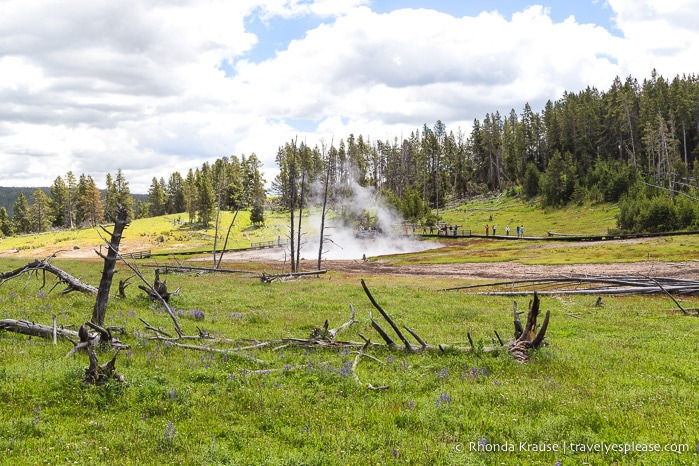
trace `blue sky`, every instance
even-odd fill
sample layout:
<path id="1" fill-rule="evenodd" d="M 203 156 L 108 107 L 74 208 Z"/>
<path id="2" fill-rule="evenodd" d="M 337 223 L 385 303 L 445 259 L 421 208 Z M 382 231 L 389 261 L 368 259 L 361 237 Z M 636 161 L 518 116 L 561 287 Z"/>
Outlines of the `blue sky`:
<path id="1" fill-rule="evenodd" d="M 696 73 L 699 48 L 699 0 L 506 1 L 328 0 L 191 0 L 138 2 L 127 8 L 108 2 L 34 0 L 4 2 L 0 29 L 0 186 L 47 186 L 69 170 L 92 175 L 98 184 L 121 168 L 136 193 L 146 191 L 153 176 L 166 178 L 174 171 L 185 172 L 223 156 L 257 154 L 268 182 L 276 175 L 275 152 L 284 142 L 297 138 L 315 146 L 359 134 L 371 139 L 393 140 L 441 119 L 449 131 L 468 132 L 474 119 L 483 119 L 486 113 L 520 113 L 527 102 L 537 112 L 548 101 L 591 86 L 605 91 L 616 76 L 647 79 L 653 69 L 665 77 Z"/>
<path id="2" fill-rule="evenodd" d="M 370 2 L 370 8 L 377 13 L 389 13 L 394 10 L 407 8 L 416 9 L 433 9 L 457 17 L 476 16 L 485 11 L 496 11 L 507 18 L 533 4 L 540 4 L 549 9 L 551 19 L 556 22 L 561 22 L 573 15 L 577 23 L 593 24 L 603 27 L 613 34 L 619 35 L 618 29 L 614 26 L 613 13 L 604 1 L 580 0 L 573 1 L 557 0 L 534 3 L 526 1 L 490 0 L 463 1 L 447 0 L 377 0 Z M 285 50 L 292 40 L 303 38 L 308 30 L 314 29 L 323 23 L 332 22 L 332 18 L 304 15 L 288 18 L 276 17 L 262 21 L 257 12 L 253 12 L 246 20 L 247 29 L 258 36 L 259 43 L 244 57 L 254 62 L 258 62 L 272 58 L 279 50 Z M 232 72 L 229 67 L 224 66 L 228 73 Z"/>

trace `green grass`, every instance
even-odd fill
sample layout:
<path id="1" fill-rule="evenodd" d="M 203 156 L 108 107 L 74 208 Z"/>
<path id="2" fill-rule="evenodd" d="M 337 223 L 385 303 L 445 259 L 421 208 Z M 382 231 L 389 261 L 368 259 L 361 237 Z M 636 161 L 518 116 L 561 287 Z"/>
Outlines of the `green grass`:
<path id="1" fill-rule="evenodd" d="M 126 329 L 120 339 L 131 347 L 117 356 L 117 369 L 129 385 L 81 386 L 88 360 L 84 354 L 65 357 L 71 345 L 0 331 L 0 452 L 3 464 L 199 464 L 203 465 L 482 464 L 695 464 L 699 463 L 699 376 L 696 370 L 697 318 L 682 315 L 666 296 L 605 297 L 604 307 L 594 307 L 595 297 L 543 297 L 541 309 L 552 311 L 547 347 L 535 352 L 528 365 L 517 364 L 507 352 L 485 352 L 482 348 L 494 345 L 494 329 L 504 338 L 512 335 L 512 298 L 437 291 L 462 284 L 464 280 L 356 275 L 331 271 L 316 278 L 265 284 L 254 278 L 230 274 L 164 275 L 170 289 L 183 288 L 171 301 L 186 334 L 195 335 L 201 329 L 234 342 L 215 346 L 230 351 L 227 355 L 183 349 L 149 339 L 140 318 L 173 333 L 171 319 L 132 284 L 125 299 L 111 298 L 106 323 Z M 647 259 L 696 260 L 697 243 L 693 236 L 676 236 L 635 243 L 584 245 L 472 239 L 450 243 L 450 247 L 387 258 L 396 264 L 501 261 L 519 261 L 532 264 L 630 261 Z M 279 343 L 258 349 L 238 350 L 256 341 L 307 336 L 327 319 L 333 328 L 348 320 L 350 303 L 357 310 L 356 323 L 337 338 L 361 342 L 360 334 L 379 342 L 368 313 L 388 328 L 363 293 L 359 279 L 364 277 L 375 298 L 400 326 L 408 325 L 433 346 L 442 343 L 467 347 L 469 332 L 477 348 L 473 352 L 450 350 L 415 354 L 370 347 L 356 368 L 357 381 L 350 370 L 357 354 L 343 349 L 304 349 Z M 78 294 L 61 295 L 52 277 L 32 276 L 13 280 L 0 285 L 0 317 L 49 324 L 55 314 L 59 324 L 77 326 L 90 318 L 94 298 Z M 457 223 L 483 224 L 483 215 L 503 215 L 527 226 L 527 234 L 537 234 L 534 219 L 541 218 L 542 232 L 559 222 L 583 233 L 600 233 L 612 211 L 594 207 L 586 223 L 582 210 L 543 213 L 534 207 L 504 199 L 447 211 Z M 172 217 L 133 221 L 125 238 L 141 238 L 161 251 L 211 247 L 211 237 L 177 226 Z M 34 244 L 47 247 L 100 244 L 94 229 L 1 240 L 0 252 Z M 267 215 L 268 227 L 253 230 L 242 215 L 234 230 L 234 244 L 273 239 L 282 234 L 285 215 Z M 632 444 L 687 447 L 685 452 L 570 452 L 570 443 L 614 447 Z M 97 257 L 84 261 L 59 258 L 52 263 L 90 283 L 98 285 L 102 264 Z M 0 273 L 26 264 L 34 249 L 24 249 L 20 254 L 0 255 Z M 684 297 L 684 308 L 699 307 L 699 297 Z M 118 265 L 117 280 L 132 274 L 124 265 Z M 566 452 L 534 451 L 535 447 L 567 448 Z M 512 448 L 516 451 L 476 451 L 480 441 L 481 449 Z M 98 353 L 102 362 L 113 355 L 107 350 Z M 264 264 L 245 264 L 251 270 L 263 270 Z M 365 384 L 391 388 L 372 392 Z M 204 320 L 196 320 L 194 310 L 204 312 Z M 520 309 L 526 309 L 527 299 L 518 298 Z"/>
<path id="2" fill-rule="evenodd" d="M 457 224 L 466 229 L 470 229 L 475 234 L 485 234 L 485 225 L 497 226 L 496 234 L 505 236 L 505 227 L 509 224 L 512 236 L 516 236 L 516 226 L 524 226 L 526 236 L 546 236 L 549 232 L 586 235 L 606 234 L 609 229 L 616 229 L 616 218 L 619 212 L 618 206 L 609 203 L 589 205 L 569 205 L 561 209 L 541 208 L 538 204 L 525 202 L 516 198 L 504 196 L 470 202 L 440 212 L 442 220 L 450 224 Z"/>
<path id="3" fill-rule="evenodd" d="M 377 348 L 367 351 L 378 360 L 363 358 L 356 369 L 361 382 L 392 387 L 385 391 L 372 391 L 359 384 L 347 370 L 356 357 L 345 350 L 308 350 L 294 347 L 237 351 L 237 344 L 218 346 L 232 349 L 228 356 L 175 348 L 148 339 L 139 318 L 166 329 L 173 329 L 169 318 L 139 291 L 130 288 L 127 299 L 111 299 L 107 316 L 108 324 L 126 328 L 122 340 L 132 346 L 117 359 L 117 368 L 129 383 L 86 388 L 79 384 L 88 359 L 83 355 L 64 357 L 71 345 L 0 332 L 0 447 L 4 461 L 14 464 L 54 463 L 143 464 L 554 464 L 558 459 L 564 464 L 696 464 L 699 426 L 699 396 L 696 391 L 696 319 L 680 315 L 665 297 L 606 298 L 606 307 L 593 307 L 593 297 L 544 298 L 542 308 L 552 312 L 548 347 L 535 353 L 529 365 L 518 365 L 507 353 L 459 352 L 409 354 Z M 306 337 L 327 319 L 337 327 L 349 317 L 349 303 L 357 309 L 357 322 L 340 338 L 360 342 L 359 332 L 378 342 L 367 314 L 376 313 L 361 289 L 358 278 L 332 272 L 320 278 L 264 284 L 253 278 L 217 275 L 166 275 L 170 287 L 182 286 L 182 293 L 172 303 L 187 334 L 197 334 L 197 326 L 248 346 L 250 340 Z M 495 329 L 503 336 L 511 334 L 511 299 L 435 291 L 457 280 L 364 277 L 373 294 L 399 325 L 409 325 L 431 344 L 446 343 L 468 346 L 466 332 L 470 332 L 478 348 L 491 345 Z M 48 324 L 55 313 L 60 324 L 79 324 L 90 316 L 92 299 L 78 294 L 64 296 L 39 290 L 42 281 L 20 279 L 3 284 L 0 308 L 3 318 L 20 318 Z M 690 453 L 636 453 L 470 452 L 470 444 L 484 438 L 491 445 L 587 443 L 647 443 L 690 445 Z M 94 283 L 98 278 L 97 262 L 65 261 L 59 266 Z M 206 313 L 203 322 L 193 318 L 195 308 Z M 688 299 L 685 307 L 697 307 L 696 299 Z"/>

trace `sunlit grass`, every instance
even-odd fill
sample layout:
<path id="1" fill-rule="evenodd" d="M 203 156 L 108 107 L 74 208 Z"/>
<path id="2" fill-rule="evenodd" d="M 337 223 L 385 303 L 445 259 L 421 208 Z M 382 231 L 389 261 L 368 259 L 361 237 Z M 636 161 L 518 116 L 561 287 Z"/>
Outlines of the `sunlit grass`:
<path id="1" fill-rule="evenodd" d="M 552 312 L 546 347 L 536 352 L 528 365 L 519 365 L 506 351 L 488 352 L 483 349 L 497 344 L 494 330 L 506 339 L 512 336 L 512 298 L 438 291 L 464 282 L 457 278 L 400 277 L 330 271 L 318 277 L 265 284 L 251 274 L 165 274 L 169 289 L 183 288 L 171 303 L 186 334 L 195 335 L 201 329 L 235 342 L 215 346 L 231 349 L 228 355 L 182 349 L 149 339 L 141 319 L 174 334 L 171 318 L 132 283 L 125 299 L 111 297 L 106 324 L 126 330 L 119 338 L 131 347 L 117 357 L 117 370 L 129 383 L 84 388 L 80 383 L 88 364 L 86 355 L 64 356 L 72 346 L 0 331 L 0 441 L 0 454 L 6 464 L 309 464 L 557 464 L 689 464 L 698 463 L 699 401 L 696 365 L 697 319 L 682 315 L 667 296 L 605 297 L 603 307 L 594 306 L 596 297 L 544 297 L 541 308 Z M 526 264 L 566 264 L 649 260 L 698 260 L 696 236 L 673 236 L 633 242 L 589 244 L 472 238 L 444 241 L 445 248 L 380 258 L 398 264 L 516 261 Z M 257 350 L 237 351 L 253 342 L 290 337 L 306 338 L 327 320 L 333 328 L 348 320 L 352 304 L 356 310 L 356 322 L 338 340 L 381 342 L 368 313 L 388 329 L 361 289 L 360 277 L 400 327 L 407 324 L 431 345 L 448 344 L 467 348 L 470 332 L 476 351 L 431 351 L 421 354 L 370 347 L 356 368 L 357 382 L 351 370 L 356 354 L 345 349 L 302 349 L 280 343 Z M 571 208 L 557 213 L 505 198 L 467 206 L 443 213 L 446 221 L 480 227 L 492 212 L 499 232 L 504 233 L 504 218 L 526 226 L 527 236 L 551 232 L 599 234 L 613 227 L 614 206 Z M 59 325 L 76 327 L 90 318 L 95 298 L 75 293 L 62 295 L 52 276 L 33 276 L 8 281 L 0 286 L 0 319 L 24 319 L 49 325 L 56 314 Z M 134 221 L 126 231 L 125 242 L 162 252 L 213 247 L 213 230 L 192 229 L 170 216 Z M 94 228 L 0 240 L 1 253 L 27 245 L 20 253 L 0 255 L 0 273 L 26 264 L 39 244 L 57 248 L 98 247 L 101 241 Z M 687 446 L 684 453 L 542 452 L 520 450 L 520 443 L 561 446 L 570 442 L 602 445 L 638 443 Z M 244 247 L 255 241 L 269 241 L 285 234 L 286 215 L 271 213 L 264 228 L 251 228 L 246 213 L 240 213 L 228 247 Z M 99 283 L 102 263 L 96 255 L 88 260 L 67 260 L 57 256 L 52 263 L 91 284 Z M 515 446 L 516 452 L 470 451 L 478 443 Z M 683 297 L 684 308 L 699 308 L 699 297 Z M 124 280 L 132 272 L 121 263 L 115 278 Z M 224 234 L 233 215 L 227 212 L 220 220 Z M 261 272 L 264 263 L 235 266 Z M 97 354 L 103 362 L 114 353 L 104 349 Z M 528 298 L 516 298 L 520 310 L 526 310 Z M 389 390 L 371 391 L 365 385 L 390 386 Z M 140 262 L 142 270 L 152 281 L 152 269 Z"/>
<path id="2" fill-rule="evenodd" d="M 176 463 L 181 464 L 378 464 L 390 463 L 433 464 L 578 464 L 585 461 L 592 464 L 695 463 L 699 426 L 696 362 L 692 357 L 697 341 L 696 318 L 683 316 L 665 296 L 606 298 L 604 307 L 594 307 L 595 297 L 544 298 L 542 308 L 552 312 L 547 347 L 535 353 L 529 365 L 519 365 L 506 353 L 437 351 L 417 355 L 377 348 L 366 350 L 374 359 L 362 358 L 355 372 L 363 383 L 392 388 L 375 392 L 358 383 L 349 369 L 357 355 L 346 350 L 312 350 L 290 347 L 236 352 L 237 344 L 218 345 L 232 349 L 228 356 L 169 347 L 166 343 L 147 340 L 142 321 L 172 331 L 171 319 L 134 287 L 128 289 L 127 299 L 111 299 L 106 322 L 127 330 L 120 338 L 132 347 L 118 356 L 116 369 L 128 380 L 128 386 L 85 387 L 79 384 L 88 359 L 83 355 L 64 358 L 71 345 L 0 332 L 0 400 L 7 409 L 0 411 L 0 448 L 4 460 L 13 464 L 70 462 L 112 464 Z M 263 284 L 258 279 L 226 275 L 166 275 L 170 287 L 183 287 L 172 303 L 187 334 L 197 334 L 198 327 L 248 346 L 252 340 L 306 337 L 327 318 L 332 328 L 348 320 L 350 303 L 356 308 L 357 322 L 337 338 L 361 342 L 360 333 L 379 342 L 368 315 L 377 314 L 362 291 L 358 277 L 332 272 L 318 278 Z M 374 296 L 399 325 L 409 325 L 429 343 L 468 346 L 467 331 L 478 349 L 494 345 L 494 329 L 503 337 L 511 337 L 512 299 L 436 291 L 456 280 L 394 278 L 368 275 L 364 277 Z M 1 318 L 20 318 L 48 324 L 56 313 L 60 324 L 77 325 L 90 317 L 92 298 L 76 294 L 65 296 L 41 288 L 41 279 L 7 281 L 0 290 Z M 492 453 L 469 452 L 469 445 L 483 439 L 490 444 L 626 443 L 689 444 L 691 453 L 581 454 L 525 451 Z M 98 262 L 61 261 L 60 267 L 95 283 L 99 278 Z M 684 307 L 698 307 L 697 298 L 685 298 Z M 111 356 L 111 351 L 100 351 L 101 360 Z M 194 316 L 194 309 L 204 313 L 203 321 Z M 519 299 L 522 310 L 528 299 Z"/>

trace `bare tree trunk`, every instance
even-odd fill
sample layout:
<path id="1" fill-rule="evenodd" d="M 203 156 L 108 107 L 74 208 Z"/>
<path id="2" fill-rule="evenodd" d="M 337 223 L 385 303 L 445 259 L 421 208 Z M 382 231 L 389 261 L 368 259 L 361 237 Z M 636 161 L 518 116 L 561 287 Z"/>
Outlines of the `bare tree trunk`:
<path id="1" fill-rule="evenodd" d="M 295 272 L 300 272 L 300 260 L 301 240 L 301 236 L 302 216 L 304 199 L 305 179 L 305 170 L 302 174 L 301 183 L 301 190 L 299 204 L 299 215 L 297 235 L 296 262 L 296 268 Z"/>
<path id="2" fill-rule="evenodd" d="M 322 255 L 324 242 L 324 230 L 326 210 L 328 194 L 329 179 L 331 166 L 330 162 L 328 157 L 326 173 L 324 184 L 324 194 L 322 208 L 320 231 L 319 246 L 318 258 L 317 265 L 317 269 L 320 270 L 321 268 Z M 331 145 L 331 151 L 332 149 L 332 143 Z"/>
<path id="3" fill-rule="evenodd" d="M 295 140 L 292 149 L 292 158 L 290 166 L 289 184 L 290 194 L 289 204 L 290 212 L 290 252 L 291 260 L 290 264 L 292 273 L 297 272 L 295 250 L 295 243 L 294 218 L 295 214 L 294 212 L 296 200 L 296 142 Z"/>
<path id="4" fill-rule="evenodd" d="M 636 169 L 637 165 L 635 149 L 633 134 L 633 129 L 629 110 L 628 105 L 625 98 L 624 100 L 624 105 L 626 113 L 628 125 L 629 125 L 629 130 L 631 141 L 632 154 L 632 158 L 634 169 Z"/>
<path id="5" fill-rule="evenodd" d="M 111 239 L 109 243 L 109 249 L 106 257 L 102 255 L 104 261 L 104 265 L 96 300 L 92 315 L 91 322 L 99 326 L 103 326 L 115 267 L 118 257 L 119 246 L 122 236 L 123 231 L 128 224 L 127 219 L 127 209 L 121 205 L 118 209 L 113 231 L 110 233 Z M 108 233 L 106 229 L 102 229 Z"/>
<path id="6" fill-rule="evenodd" d="M 215 264 L 214 269 L 219 269 L 222 259 L 227 247 L 227 245 L 231 231 L 244 200 L 247 192 L 247 185 L 243 192 L 241 200 L 238 204 L 234 215 L 228 228 L 226 236 L 222 250 L 217 263 Z M 214 246 L 214 257 L 215 255 L 215 248 Z"/>

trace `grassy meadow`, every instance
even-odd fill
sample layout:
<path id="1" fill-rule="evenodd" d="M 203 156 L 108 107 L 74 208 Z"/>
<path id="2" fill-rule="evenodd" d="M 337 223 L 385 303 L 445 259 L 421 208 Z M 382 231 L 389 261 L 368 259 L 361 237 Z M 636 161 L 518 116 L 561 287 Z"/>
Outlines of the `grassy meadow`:
<path id="1" fill-rule="evenodd" d="M 131 347 L 118 355 L 116 368 L 128 383 L 86 387 L 80 384 L 89 361 L 84 354 L 65 357 L 72 345 L 0 331 L 0 464 L 376 465 L 381 464 L 447 465 L 699 464 L 698 318 L 684 316 L 666 295 L 605 297 L 605 306 L 597 307 L 593 296 L 542 297 L 542 309 L 552 311 L 546 347 L 534 353 L 530 363 L 521 366 L 505 351 L 490 352 L 496 329 L 502 337 L 512 337 L 512 298 L 439 291 L 446 287 L 464 285 L 463 280 L 352 274 L 333 270 L 318 277 L 263 283 L 251 274 L 168 274 L 168 288 L 183 288 L 171 301 L 185 334 L 194 335 L 201 329 L 228 340 L 211 346 L 226 353 L 185 349 L 152 339 L 140 319 L 174 334 L 171 318 L 132 283 L 125 299 L 110 299 L 106 324 L 124 328 L 120 339 Z M 518 260 L 524 263 L 568 263 L 642 260 L 650 253 L 666 260 L 696 260 L 697 245 L 693 235 L 625 246 L 573 246 L 565 242 L 537 249 L 529 242 L 464 239 L 445 248 L 387 258 L 395 264 Z M 260 348 L 249 348 L 257 341 L 306 338 L 327 319 L 332 329 L 347 321 L 353 304 L 357 322 L 338 336 L 338 340 L 380 342 L 368 313 L 387 327 L 362 291 L 360 277 L 399 326 L 408 325 L 429 343 L 469 347 L 467 331 L 474 341 L 474 351 L 432 350 L 419 354 L 373 347 L 357 360 L 356 348 L 306 349 L 279 342 Z M 14 278 L 0 286 L 0 319 L 24 319 L 49 325 L 56 314 L 59 325 L 76 327 L 90 318 L 95 298 L 79 294 L 61 295 L 52 275 Z M 134 221 L 126 231 L 125 247 L 175 251 L 211 247 L 211 231 L 188 231 L 172 217 Z M 613 205 L 589 209 L 587 222 L 580 211 L 544 212 L 512 200 L 497 201 L 497 217 L 517 218 L 534 236 L 538 217 L 542 232 L 559 229 L 542 226 L 556 222 L 590 234 L 613 227 Z M 87 248 L 100 242 L 94 229 L 40 235 L 20 241 L 10 238 L 0 240 L 0 272 L 7 272 L 52 249 Z M 251 229 L 244 214 L 233 230 L 233 247 L 282 236 L 284 216 L 269 216 L 266 228 Z M 63 259 L 60 255 L 51 262 L 84 281 L 98 285 L 103 263 L 96 257 Z M 443 212 L 446 222 L 480 224 L 489 219 L 494 206 L 482 203 Z M 684 297 L 683 307 L 699 307 L 699 298 Z M 128 277 L 132 273 L 120 263 L 116 279 Z M 113 356 L 111 350 L 97 352 L 101 362 Z M 517 298 L 520 309 L 526 309 L 528 297 Z M 261 264 L 246 264 L 252 270 L 261 270 Z M 141 268 L 152 280 L 152 268 Z"/>

